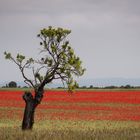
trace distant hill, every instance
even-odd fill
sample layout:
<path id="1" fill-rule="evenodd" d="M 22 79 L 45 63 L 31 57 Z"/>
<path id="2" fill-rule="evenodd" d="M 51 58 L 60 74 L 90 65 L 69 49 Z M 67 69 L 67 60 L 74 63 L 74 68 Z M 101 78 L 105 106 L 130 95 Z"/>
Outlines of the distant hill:
<path id="1" fill-rule="evenodd" d="M 98 79 L 84 79 L 78 80 L 79 84 L 79 85 L 84 86 L 88 86 L 93 85 L 95 87 L 100 87 L 113 86 L 111 85 L 116 86 L 123 86 L 127 85 L 136 86 L 140 86 L 140 78 L 136 79 L 121 78 L 103 78 Z"/>
<path id="2" fill-rule="evenodd" d="M 114 86 L 123 86 L 127 85 L 136 86 L 140 86 L 140 78 L 135 79 L 123 78 L 100 78 L 96 79 L 79 79 L 78 82 L 80 86 L 85 86 L 90 87 L 88 86 L 93 85 L 93 87 L 99 87 Z M 48 85 L 49 88 L 63 87 L 62 83 L 60 82 L 62 81 L 58 81 L 54 82 Z M 18 85 L 19 86 L 23 87 L 24 86 L 28 86 L 23 82 L 16 81 Z M 2 80 L 0 83 L 0 87 L 4 86 L 10 82 L 11 81 L 6 82 L 2 82 Z"/>

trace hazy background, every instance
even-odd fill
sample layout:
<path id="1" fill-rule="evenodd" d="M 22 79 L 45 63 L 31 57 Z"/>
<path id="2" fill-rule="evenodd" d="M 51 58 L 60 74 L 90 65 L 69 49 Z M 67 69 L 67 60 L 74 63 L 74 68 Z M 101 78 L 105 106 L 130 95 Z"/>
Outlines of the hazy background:
<path id="1" fill-rule="evenodd" d="M 18 53 L 22 53 L 28 56 L 36 56 L 38 52 L 39 48 L 39 40 L 36 36 L 41 29 L 50 25 L 57 27 L 67 28 L 73 30 L 69 37 L 70 42 L 77 54 L 80 56 L 84 66 L 87 70 L 84 76 L 80 80 L 82 84 L 104 85 L 115 84 L 129 84 L 140 85 L 140 0 L 37 0 L 0 0 L 0 68 L 0 83 L 1 83 L 13 80 L 16 81 L 23 81 L 21 74 L 18 69 L 14 64 L 10 62 L 5 60 L 3 53 L 5 50 L 13 53 L 14 54 Z"/>

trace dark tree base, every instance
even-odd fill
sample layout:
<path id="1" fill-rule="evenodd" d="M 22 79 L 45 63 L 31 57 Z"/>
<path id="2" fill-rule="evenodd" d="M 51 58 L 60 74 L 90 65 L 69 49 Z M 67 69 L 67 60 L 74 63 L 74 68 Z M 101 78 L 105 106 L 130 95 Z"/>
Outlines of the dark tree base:
<path id="1" fill-rule="evenodd" d="M 24 115 L 22 125 L 22 130 L 31 130 L 33 127 L 34 122 L 34 118 L 35 110 L 38 105 L 39 103 L 40 105 L 41 99 L 42 101 L 44 91 L 43 89 L 44 85 L 42 86 L 35 91 L 35 94 L 34 98 L 31 92 L 25 92 L 23 96 L 23 100 L 24 100 L 26 105 L 25 106 Z"/>
<path id="2" fill-rule="evenodd" d="M 22 130 L 31 130 L 33 126 L 34 122 L 34 116 L 35 108 L 36 108 L 32 94 L 29 92 L 25 92 L 25 95 L 24 93 L 23 98 L 26 104 L 24 112 L 23 122 L 22 123 Z"/>

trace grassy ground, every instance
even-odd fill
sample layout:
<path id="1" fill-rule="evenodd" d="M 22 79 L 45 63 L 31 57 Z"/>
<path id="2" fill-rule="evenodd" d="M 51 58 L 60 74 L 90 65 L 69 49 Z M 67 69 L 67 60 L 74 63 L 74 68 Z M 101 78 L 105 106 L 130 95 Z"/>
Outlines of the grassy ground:
<path id="1" fill-rule="evenodd" d="M 0 88 L 0 91 L 29 91 L 33 89 L 30 88 Z"/>
<path id="2" fill-rule="evenodd" d="M 98 88 L 100 89 L 96 89 L 92 88 L 94 89 L 90 88 L 92 89 L 88 88 L 84 88 L 86 89 L 78 88 L 80 89 L 76 89 L 76 91 L 140 91 L 140 88 L 131 88 L 127 89 L 123 88 L 125 89 L 121 88 L 108 89 Z M 32 90 L 32 88 L 0 88 L 0 91 L 28 91 Z M 46 89 L 44 90 L 49 90 L 62 91 L 66 90 L 67 92 L 67 89 L 60 89 L 62 88 L 58 89 L 53 88 L 55 89 L 44 88 Z"/>
<path id="3" fill-rule="evenodd" d="M 77 121 L 51 120 L 39 121 L 34 125 L 34 129 L 31 131 L 26 132 L 22 132 L 20 126 L 21 121 L 1 120 L 0 123 L 0 140 L 139 140 L 140 138 L 140 122 L 124 121 Z"/>
<path id="4" fill-rule="evenodd" d="M 140 116 L 140 104 L 115 103 L 111 103 L 79 102 L 69 103 L 71 102 L 43 102 L 40 106 L 42 105 L 53 106 L 53 108 L 38 108 L 36 112 L 35 123 L 33 131 L 21 131 L 21 122 L 23 115 L 24 108 L 19 106 L 25 102 L 17 100 L 9 100 L 9 102 L 6 98 L 0 101 L 1 106 L 0 109 L 0 140 L 140 140 L 140 121 L 132 121 L 126 120 L 128 121 L 104 120 L 70 120 L 68 115 L 65 120 L 55 117 L 55 113 L 59 113 L 71 115 L 72 113 L 76 114 L 80 118 L 85 115 L 102 116 L 100 117 L 108 116 L 114 114 L 114 111 L 118 113 L 114 115 L 122 114 L 126 113 L 126 115 L 132 115 Z M 98 109 L 87 111 L 89 110 L 72 110 L 64 109 L 63 107 L 75 106 L 79 106 L 83 108 L 88 106 L 89 107 L 108 107 L 115 108 L 112 110 L 106 110 Z M 121 109 L 125 109 L 127 112 L 116 111 L 117 108 Z M 61 106 L 63 108 L 54 108 Z M 11 89 L 3 89 L 7 90 L 11 91 Z M 15 90 L 22 90 L 20 89 L 12 89 Z M 7 106 L 2 106 L 6 104 L 5 101 Z"/>

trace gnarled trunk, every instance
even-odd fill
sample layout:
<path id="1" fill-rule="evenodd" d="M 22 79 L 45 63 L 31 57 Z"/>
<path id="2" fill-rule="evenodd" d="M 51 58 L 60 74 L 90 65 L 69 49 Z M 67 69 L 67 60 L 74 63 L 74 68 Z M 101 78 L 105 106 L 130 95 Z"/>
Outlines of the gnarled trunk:
<path id="1" fill-rule="evenodd" d="M 23 98 L 26 104 L 25 107 L 23 120 L 22 125 L 22 130 L 32 129 L 34 121 L 34 110 L 35 112 L 34 100 L 32 94 L 29 92 L 25 92 L 25 95 L 24 93 Z"/>
<path id="2" fill-rule="evenodd" d="M 22 130 L 31 130 L 33 128 L 34 120 L 34 116 L 35 110 L 37 106 L 41 101 L 43 96 L 43 91 L 38 91 L 35 93 L 35 97 L 33 97 L 33 95 L 29 92 L 25 92 L 25 95 L 24 93 L 23 98 L 26 104 L 25 107 L 23 120 L 22 125 Z"/>

